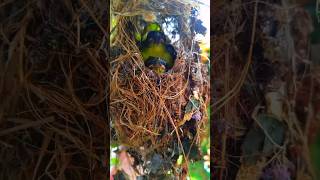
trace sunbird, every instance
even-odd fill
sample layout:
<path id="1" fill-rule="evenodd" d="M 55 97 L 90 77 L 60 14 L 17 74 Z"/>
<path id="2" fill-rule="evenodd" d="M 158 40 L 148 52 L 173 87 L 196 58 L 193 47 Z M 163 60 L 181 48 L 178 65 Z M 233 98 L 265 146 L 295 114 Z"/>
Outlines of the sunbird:
<path id="1" fill-rule="evenodd" d="M 139 44 L 143 60 L 146 66 L 155 71 L 155 72 L 160 74 L 165 72 L 172 68 L 174 64 L 177 54 L 174 48 L 171 44 L 167 43 L 167 39 L 165 35 L 162 31 L 160 26 L 159 25 L 155 23 L 151 23 L 145 28 L 144 33 L 142 37 L 141 44 Z"/>

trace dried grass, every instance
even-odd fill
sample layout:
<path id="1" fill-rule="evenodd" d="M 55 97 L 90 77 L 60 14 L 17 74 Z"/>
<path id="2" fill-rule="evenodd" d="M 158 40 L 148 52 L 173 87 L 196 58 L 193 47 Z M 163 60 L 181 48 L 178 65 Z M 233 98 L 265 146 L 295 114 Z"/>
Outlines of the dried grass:
<path id="1" fill-rule="evenodd" d="M 299 46 L 300 44 L 308 41 L 304 35 L 310 33 L 310 18 L 299 9 L 295 4 L 291 4 L 285 1 L 280 4 L 263 1 L 235 1 L 226 6 L 221 5 L 222 2 L 216 4 L 217 9 L 213 12 L 214 20 L 214 35 L 212 38 L 213 60 L 214 66 L 212 78 L 213 82 L 213 116 L 216 123 L 213 123 L 213 128 L 216 133 L 213 141 L 214 158 L 217 163 L 215 167 L 217 173 L 215 173 L 219 179 L 230 178 L 236 178 L 236 173 L 240 168 L 242 173 L 251 171 L 238 161 L 244 156 L 241 151 L 241 143 L 252 124 L 257 124 L 252 117 L 255 107 L 260 104 L 264 104 L 267 112 L 269 103 L 265 98 L 264 94 L 278 88 L 278 81 L 283 82 L 286 88 L 284 94 L 281 96 L 283 101 L 282 117 L 285 123 L 288 128 L 286 134 L 286 142 L 280 148 L 281 153 L 275 152 L 268 160 L 258 172 L 259 177 L 262 171 L 276 161 L 280 163 L 285 164 L 283 159 L 287 158 L 297 166 L 296 172 L 304 173 L 304 176 L 312 176 L 313 173 L 308 146 L 308 135 L 310 132 L 309 123 L 315 124 L 320 121 L 314 116 L 320 112 L 315 108 L 316 104 L 311 97 L 318 97 L 315 92 L 316 72 L 315 64 L 310 65 L 311 70 L 302 75 L 298 74 L 296 66 L 300 61 L 300 57 L 295 57 L 294 54 L 300 54 L 303 48 L 308 48 L 306 44 Z M 283 33 L 280 41 L 287 47 L 282 51 L 287 54 L 280 59 L 276 56 L 272 56 L 270 60 L 272 65 L 275 70 L 275 78 L 264 86 L 257 86 L 258 80 L 255 73 L 257 65 L 262 59 L 254 58 L 252 52 L 256 45 L 265 38 L 262 34 L 263 13 L 264 9 L 260 7 L 268 8 L 279 22 L 278 26 Z M 289 147 L 300 147 L 299 153 L 294 155 L 294 157 L 283 155 L 292 151 Z M 303 118 L 296 116 L 301 107 L 305 107 L 309 109 Z M 306 165 L 306 168 L 300 167 L 295 158 L 297 156 L 301 157 Z M 300 94 L 304 85 L 309 90 L 305 94 Z M 263 51 L 269 50 L 275 46 L 262 46 Z M 245 173 L 246 176 L 251 174 L 253 179 L 257 177 L 251 173 Z M 281 63 L 281 68 L 277 68 L 277 64 L 273 62 Z M 264 74 L 264 77 L 272 77 L 272 74 Z M 296 25 L 291 22 L 298 23 L 304 23 L 304 25 Z M 292 177 L 301 176 L 292 173 Z M 238 175 L 239 179 L 249 179 L 239 177 L 244 174 Z M 246 47 L 247 51 L 243 51 L 242 47 Z M 297 27 L 307 27 L 302 30 Z M 281 77 L 275 83 L 274 79 Z M 299 30 L 292 31 L 292 27 Z M 301 14 L 297 19 L 297 13 Z M 306 55 L 306 59 L 311 58 Z"/>
<path id="2" fill-rule="evenodd" d="M 106 88 L 108 80 L 105 41 L 105 18 L 108 13 L 106 4 L 100 5 L 83 1 L 72 4 L 62 0 L 57 2 L 43 1 L 6 1 L 0 4 L 1 11 L 0 15 L 1 19 L 0 68 L 0 158 L 0 179 L 98 179 L 106 176 L 107 171 L 102 165 L 105 161 L 104 156 L 107 151 L 108 133 L 106 97 Z"/>

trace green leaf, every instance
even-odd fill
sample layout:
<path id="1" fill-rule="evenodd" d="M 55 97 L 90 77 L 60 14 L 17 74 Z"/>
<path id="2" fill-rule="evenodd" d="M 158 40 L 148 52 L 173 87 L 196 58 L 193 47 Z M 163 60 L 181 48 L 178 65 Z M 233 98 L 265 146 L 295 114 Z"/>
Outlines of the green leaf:
<path id="1" fill-rule="evenodd" d="M 190 162 L 189 167 L 190 179 L 193 180 L 205 180 L 210 179 L 210 173 L 206 171 L 205 172 L 204 165 L 204 161 L 197 161 L 193 163 L 191 163 Z"/>
<path id="2" fill-rule="evenodd" d="M 272 116 L 265 114 L 261 114 L 263 115 L 258 116 L 258 120 L 264 130 L 264 133 L 268 133 L 265 136 L 264 140 L 263 151 L 261 151 L 265 154 L 269 154 L 273 152 L 273 149 L 277 146 L 273 143 L 275 143 L 280 146 L 283 144 L 285 136 L 285 128 L 282 122 Z M 268 137 L 267 135 L 268 135 L 270 136 Z"/>
<path id="3" fill-rule="evenodd" d="M 183 160 L 183 155 L 179 155 L 179 156 L 177 160 L 177 165 L 181 165 Z"/>
<path id="4" fill-rule="evenodd" d="M 141 34 L 137 32 L 135 34 L 135 38 L 137 41 L 141 41 Z"/>
<path id="5" fill-rule="evenodd" d="M 204 138 L 201 143 L 201 148 L 202 154 L 206 154 L 207 153 L 207 149 L 209 149 L 210 145 L 210 143 L 209 138 Z"/>
<path id="6" fill-rule="evenodd" d="M 117 158 L 111 158 L 110 161 L 110 165 L 113 166 L 117 166 L 119 163 L 119 159 Z"/>
<path id="7" fill-rule="evenodd" d="M 193 96 L 187 104 L 185 108 L 185 113 L 192 112 L 195 110 L 199 109 L 200 105 L 200 101 L 196 99 L 195 99 Z"/>
<path id="8" fill-rule="evenodd" d="M 280 146 L 283 144 L 285 136 L 285 128 L 284 124 L 277 119 L 270 115 L 266 114 L 260 114 L 257 119 L 259 125 L 254 125 L 249 131 L 246 136 L 242 145 L 242 150 L 244 157 L 243 159 L 245 163 L 253 164 L 259 159 L 261 155 L 268 155 L 273 152 L 274 148 L 278 145 Z"/>
<path id="9" fill-rule="evenodd" d="M 243 161 L 248 164 L 254 164 L 257 160 L 260 153 L 260 151 L 264 142 L 265 137 L 263 132 L 258 128 L 255 126 L 253 126 L 249 131 L 246 136 L 242 145 Z"/>

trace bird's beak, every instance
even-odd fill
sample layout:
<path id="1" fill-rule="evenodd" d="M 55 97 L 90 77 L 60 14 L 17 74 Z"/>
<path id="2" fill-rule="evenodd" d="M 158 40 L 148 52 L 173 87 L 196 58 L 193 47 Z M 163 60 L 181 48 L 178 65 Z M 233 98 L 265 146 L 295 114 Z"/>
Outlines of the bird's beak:
<path id="1" fill-rule="evenodd" d="M 165 73 L 166 70 L 165 67 L 161 66 L 154 66 L 149 68 L 151 69 L 158 74 L 162 74 Z"/>

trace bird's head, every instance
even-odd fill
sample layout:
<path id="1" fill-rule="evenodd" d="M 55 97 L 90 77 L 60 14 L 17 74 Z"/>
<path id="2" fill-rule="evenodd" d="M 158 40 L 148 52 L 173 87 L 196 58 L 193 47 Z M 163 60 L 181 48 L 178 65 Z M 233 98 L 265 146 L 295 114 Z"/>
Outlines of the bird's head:
<path id="1" fill-rule="evenodd" d="M 166 37 L 164 33 L 163 32 L 155 31 L 150 31 L 147 36 L 146 41 L 149 44 L 164 44 L 166 41 Z"/>
<path id="2" fill-rule="evenodd" d="M 166 61 L 158 57 L 150 57 L 145 63 L 146 66 L 158 74 L 161 74 L 166 72 L 168 68 L 167 65 Z"/>

